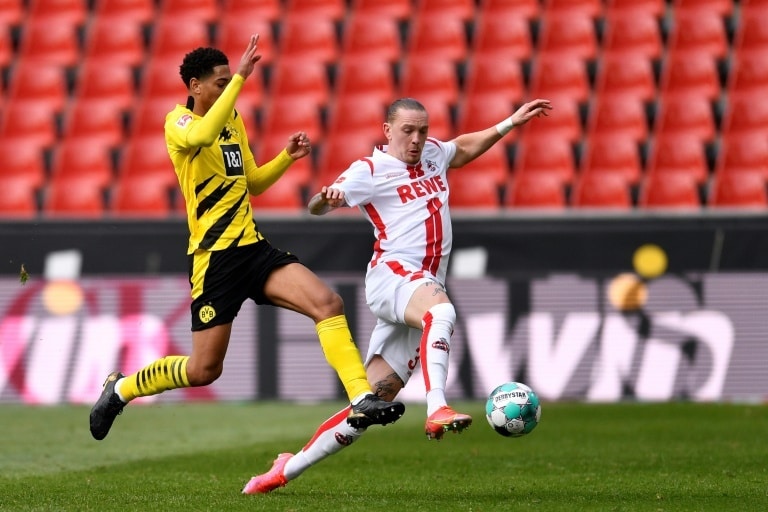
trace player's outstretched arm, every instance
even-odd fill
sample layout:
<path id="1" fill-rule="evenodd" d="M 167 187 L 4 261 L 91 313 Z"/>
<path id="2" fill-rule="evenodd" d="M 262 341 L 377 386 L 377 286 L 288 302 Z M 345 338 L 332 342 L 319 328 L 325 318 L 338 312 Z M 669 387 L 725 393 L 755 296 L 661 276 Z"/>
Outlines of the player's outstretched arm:
<path id="1" fill-rule="evenodd" d="M 463 134 L 458 136 L 453 140 L 457 148 L 455 156 L 450 163 L 450 167 L 460 167 L 470 162 L 485 152 L 494 144 L 515 127 L 523 125 L 535 117 L 547 116 L 552 107 L 551 102 L 545 99 L 537 99 L 524 104 L 509 117 L 503 120 L 496 125 L 480 131 Z"/>
<path id="2" fill-rule="evenodd" d="M 343 191 L 338 189 L 324 186 L 321 191 L 311 198 L 308 204 L 308 209 L 311 214 L 316 215 L 323 215 L 336 208 L 342 207 L 346 205 Z"/>

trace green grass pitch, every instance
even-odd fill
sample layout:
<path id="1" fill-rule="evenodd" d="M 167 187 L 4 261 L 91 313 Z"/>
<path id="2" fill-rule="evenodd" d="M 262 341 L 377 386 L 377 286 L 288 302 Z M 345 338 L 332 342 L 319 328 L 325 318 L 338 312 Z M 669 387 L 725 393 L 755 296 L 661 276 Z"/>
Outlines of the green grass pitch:
<path id="1" fill-rule="evenodd" d="M 397 424 L 373 428 L 358 442 L 315 467 L 284 488 L 263 496 L 243 496 L 239 491 L 252 474 L 266 471 L 277 452 L 299 450 L 321 420 L 340 408 L 341 403 L 302 405 L 283 403 L 159 405 L 128 406 L 104 442 L 93 441 L 87 429 L 87 407 L 44 407 L 0 406 L 0 511 L 355 511 L 435 511 L 768 511 L 768 405 L 671 403 L 665 404 L 609 404 L 544 403 L 541 423 L 528 437 L 505 438 L 493 432 L 484 419 L 482 402 L 456 403 L 456 408 L 475 415 L 475 424 L 462 435 L 448 435 L 442 442 L 427 441 L 423 433 L 424 405 L 410 403 L 405 416 Z"/>

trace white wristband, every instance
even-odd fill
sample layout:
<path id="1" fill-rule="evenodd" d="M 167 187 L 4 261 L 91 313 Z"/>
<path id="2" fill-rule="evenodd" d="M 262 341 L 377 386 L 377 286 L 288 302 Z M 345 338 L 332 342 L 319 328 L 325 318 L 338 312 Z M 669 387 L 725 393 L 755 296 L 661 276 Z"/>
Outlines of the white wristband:
<path id="1" fill-rule="evenodd" d="M 496 125 L 496 129 L 499 134 L 503 136 L 510 132 L 514 125 L 510 117 L 502 121 Z"/>

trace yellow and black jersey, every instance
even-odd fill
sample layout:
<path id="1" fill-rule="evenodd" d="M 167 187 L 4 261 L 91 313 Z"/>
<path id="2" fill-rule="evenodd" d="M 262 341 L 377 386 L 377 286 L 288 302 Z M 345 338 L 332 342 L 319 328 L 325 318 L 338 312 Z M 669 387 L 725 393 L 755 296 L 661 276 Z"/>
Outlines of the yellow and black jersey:
<path id="1" fill-rule="evenodd" d="M 185 200 L 190 234 L 188 255 L 199 249 L 214 251 L 254 243 L 263 238 L 254 222 L 249 194 L 258 195 L 280 177 L 294 160 L 284 151 L 263 167 L 257 166 L 250 148 L 243 120 L 233 106 L 244 81 L 237 73 L 211 108 L 203 117 L 196 115 L 187 106 L 179 105 L 165 117 L 165 139 Z"/>

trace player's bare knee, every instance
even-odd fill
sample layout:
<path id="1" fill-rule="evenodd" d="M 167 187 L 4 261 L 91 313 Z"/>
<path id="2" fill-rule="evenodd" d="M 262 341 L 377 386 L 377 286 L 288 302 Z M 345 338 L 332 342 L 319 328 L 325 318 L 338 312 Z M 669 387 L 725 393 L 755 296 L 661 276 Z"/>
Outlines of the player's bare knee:
<path id="1" fill-rule="evenodd" d="M 344 304 L 341 296 L 329 289 L 320 299 L 318 302 L 317 307 L 316 317 L 318 321 L 330 318 L 344 314 Z"/>
<path id="2" fill-rule="evenodd" d="M 190 386 L 195 387 L 210 385 L 214 382 L 221 376 L 223 369 L 223 365 L 219 364 L 208 365 L 187 367 L 187 378 Z"/>

